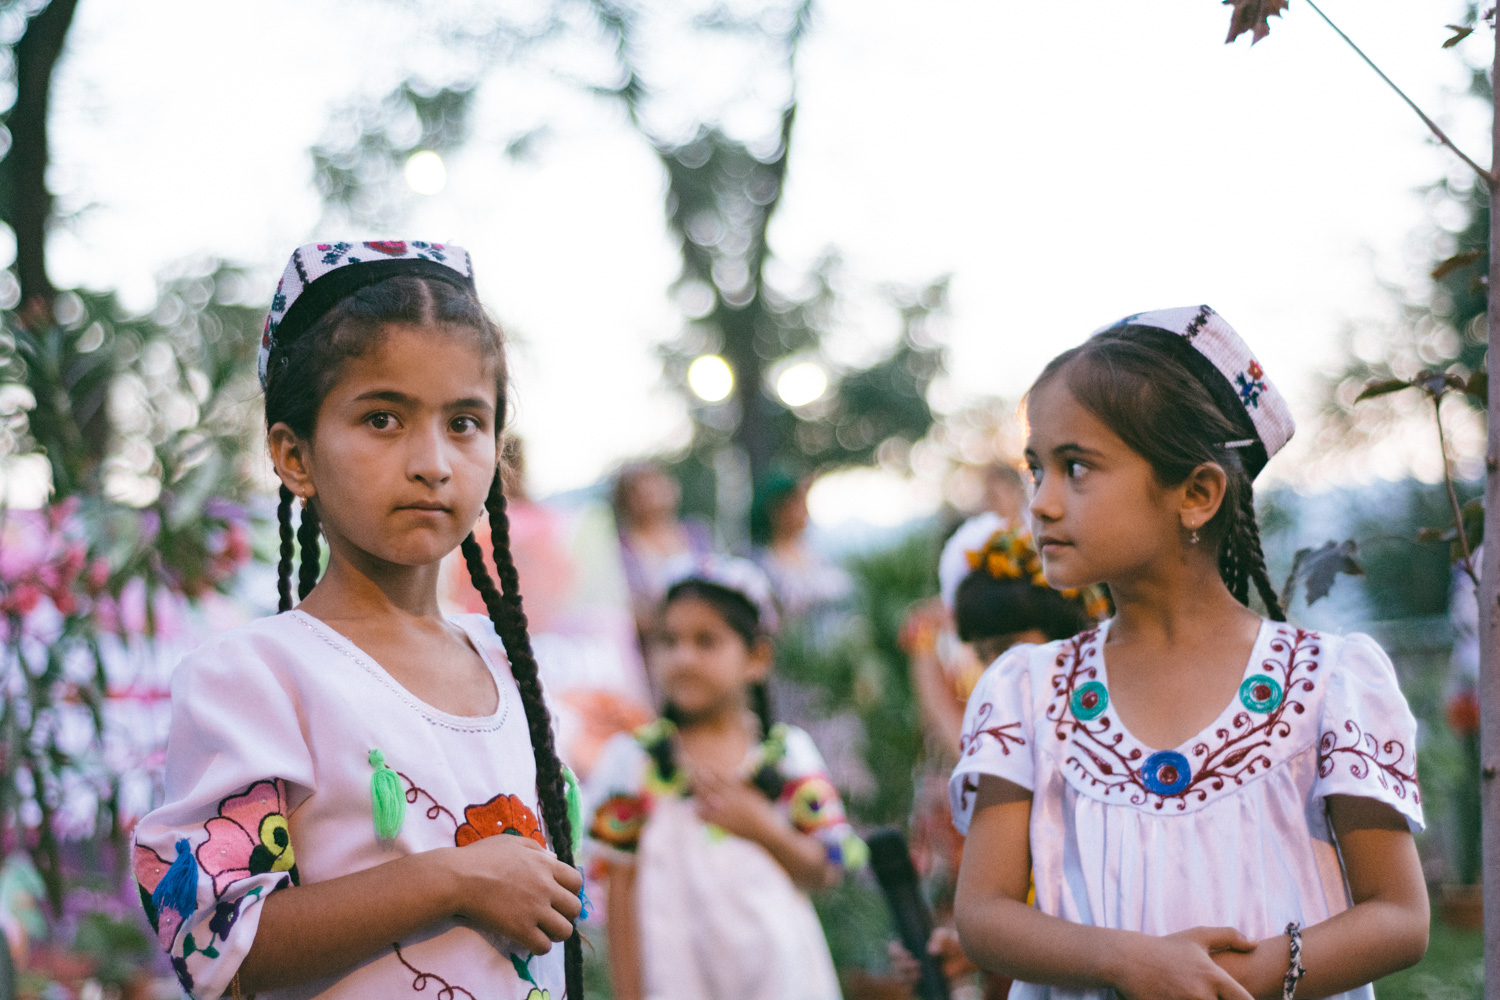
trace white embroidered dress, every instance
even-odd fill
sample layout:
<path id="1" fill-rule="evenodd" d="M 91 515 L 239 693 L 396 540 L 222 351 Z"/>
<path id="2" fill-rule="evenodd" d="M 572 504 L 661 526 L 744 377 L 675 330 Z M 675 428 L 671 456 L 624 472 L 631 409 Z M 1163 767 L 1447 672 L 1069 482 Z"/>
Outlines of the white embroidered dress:
<path id="1" fill-rule="evenodd" d="M 828 946 L 811 901 L 763 846 L 703 822 L 688 791 L 686 775 L 679 771 L 672 782 L 663 780 L 649 752 L 637 739 L 622 733 L 608 742 L 589 780 L 593 835 L 612 863 L 635 865 L 636 907 L 646 1000 L 840 1000 L 841 993 Z M 808 734 L 796 727 L 783 725 L 778 770 L 786 782 L 777 805 L 797 829 L 824 842 L 832 860 L 843 862 L 853 834 L 822 758 Z"/>
<path id="2" fill-rule="evenodd" d="M 165 803 L 140 821 L 135 832 L 135 870 L 144 904 L 187 994 L 201 1000 L 225 994 L 255 935 L 265 897 L 283 885 L 325 881 L 411 854 L 510 832 L 545 842 L 538 821 L 534 759 L 520 696 L 489 619 L 475 615 L 455 618 L 492 672 L 500 698 L 494 714 L 481 717 L 452 716 L 418 700 L 350 641 L 309 615 L 294 610 L 224 633 L 186 657 L 173 675 Z M 342 974 L 259 996 L 263 998 L 408 998 L 424 993 L 450 1000 L 563 1000 L 562 946 L 536 958 L 502 937 L 447 919 L 380 951 Z M 408 804 L 404 824 L 394 840 L 379 840 L 373 826 L 370 752 L 376 748 L 399 777 Z"/>
<path id="3" fill-rule="evenodd" d="M 1346 909 L 1351 903 L 1324 803 L 1334 794 L 1374 798 L 1394 807 L 1415 831 L 1423 824 L 1415 761 L 1416 726 L 1387 655 L 1366 635 L 1330 636 L 1264 621 L 1236 697 L 1205 730 L 1172 750 L 1154 751 L 1126 732 L 1109 701 L 1104 644 L 1108 624 L 1073 639 L 1010 650 L 986 671 L 969 700 L 957 767 L 948 786 L 955 823 L 965 834 L 972 818 L 978 776 L 995 775 L 1033 792 L 1030 835 L 1037 906 L 1045 913 L 1078 923 L 1166 935 L 1196 926 L 1234 926 L 1255 941 L 1276 936 L 1293 920 L 1312 926 Z M 1033 1000 L 1113 996 L 1112 991 L 1084 991 L 1017 983 L 1012 1000 Z M 1374 992 L 1367 986 L 1340 996 L 1368 1000 Z"/>

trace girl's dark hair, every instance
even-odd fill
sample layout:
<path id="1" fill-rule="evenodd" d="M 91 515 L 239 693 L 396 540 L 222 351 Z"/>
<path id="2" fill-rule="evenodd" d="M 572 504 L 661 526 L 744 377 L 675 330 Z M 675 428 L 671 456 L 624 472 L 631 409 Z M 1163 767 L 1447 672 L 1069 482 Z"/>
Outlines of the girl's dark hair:
<path id="1" fill-rule="evenodd" d="M 497 432 L 504 427 L 507 404 L 507 379 L 501 331 L 472 294 L 442 280 L 403 274 L 359 289 L 339 302 L 293 343 L 273 352 L 268 366 L 265 404 L 267 428 L 283 422 L 302 440 L 311 439 L 319 408 L 347 362 L 376 346 L 385 324 L 411 324 L 469 336 L 495 371 L 497 390 Z M 489 517 L 498 588 L 472 532 L 461 545 L 472 581 L 503 644 L 522 701 L 534 756 L 537 794 L 542 818 L 558 860 L 574 865 L 573 833 L 568 820 L 566 784 L 529 637 L 516 568 L 511 554 L 505 494 L 498 470 L 485 502 Z M 301 551 L 298 596 L 304 599 L 317 582 L 319 570 L 318 521 L 315 498 L 305 506 L 296 536 Z M 278 580 L 281 611 L 290 610 L 293 543 L 291 516 L 293 494 L 283 485 L 278 510 L 281 544 Z M 583 993 L 580 938 L 576 930 L 564 945 L 566 996 L 581 1000 Z"/>
<path id="2" fill-rule="evenodd" d="M 1171 349 L 1178 335 L 1143 327 L 1122 326 L 1104 332 L 1053 359 L 1038 377 L 1031 391 L 1061 376 L 1074 399 L 1150 463 L 1159 482 L 1167 486 L 1179 485 L 1201 464 L 1215 462 L 1228 475 L 1225 497 L 1215 516 L 1199 532 L 1204 544 L 1216 547 L 1221 578 L 1235 598 L 1248 606 L 1252 582 L 1272 620 L 1286 620 L 1266 568 L 1254 508 L 1253 486 L 1237 448 L 1226 447 L 1227 443 L 1257 438 L 1246 413 L 1227 414 L 1201 379 Z"/>
<path id="3" fill-rule="evenodd" d="M 1094 623 L 1078 600 L 1068 598 L 1055 590 L 1038 586 L 1026 578 L 998 579 L 981 568 L 964 577 L 957 589 L 954 604 L 954 616 L 958 637 L 965 642 L 1010 635 L 1035 629 L 1044 633 L 1049 641 L 1068 638 L 1090 628 Z"/>
<path id="4" fill-rule="evenodd" d="M 766 637 L 757 607 L 748 597 L 734 589 L 701 578 L 688 578 L 670 586 L 662 602 L 663 611 L 678 600 L 695 599 L 708 604 L 751 649 Z M 761 680 L 749 685 L 747 694 L 760 726 L 762 739 L 769 738 L 774 723 L 768 684 Z M 649 748 L 661 777 L 669 782 L 676 773 L 675 751 L 670 740 L 660 740 Z M 779 797 L 784 781 L 778 774 L 767 775 L 764 768 L 753 777 L 753 783 L 773 799 Z M 677 726 L 682 722 L 681 712 L 669 701 L 663 708 L 663 716 Z"/>

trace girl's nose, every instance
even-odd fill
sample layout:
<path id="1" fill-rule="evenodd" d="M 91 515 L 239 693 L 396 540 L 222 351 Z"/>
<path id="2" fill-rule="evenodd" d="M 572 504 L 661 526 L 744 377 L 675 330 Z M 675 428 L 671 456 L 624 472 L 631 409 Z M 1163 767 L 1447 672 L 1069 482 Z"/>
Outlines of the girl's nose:
<path id="1" fill-rule="evenodd" d="M 1058 479 L 1054 476 L 1044 476 L 1039 484 L 1034 487 L 1027 509 L 1033 522 L 1051 522 L 1061 518 L 1061 490 L 1052 484 Z"/>
<path id="2" fill-rule="evenodd" d="M 451 478 L 452 466 L 447 452 L 448 446 L 443 427 L 412 435 L 409 456 L 409 476 L 430 486 L 437 486 Z"/>

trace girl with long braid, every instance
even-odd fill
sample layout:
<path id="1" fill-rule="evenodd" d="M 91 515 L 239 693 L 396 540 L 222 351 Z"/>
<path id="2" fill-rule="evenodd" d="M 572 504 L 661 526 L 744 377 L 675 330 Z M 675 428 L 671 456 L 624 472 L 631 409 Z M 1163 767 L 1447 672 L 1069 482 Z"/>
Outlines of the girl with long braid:
<path id="1" fill-rule="evenodd" d="M 1010 650 L 986 671 L 970 698 L 949 795 L 956 823 L 967 835 L 954 908 L 966 953 L 983 968 L 1014 977 L 1013 999 L 1373 997 L 1369 982 L 1418 961 L 1427 945 L 1428 901 L 1412 834 L 1423 822 L 1414 755 L 1416 727 L 1387 655 L 1366 635 L 1323 635 L 1287 624 L 1266 570 L 1254 514 L 1252 481 L 1294 430 L 1287 406 L 1243 341 L 1211 308 L 1203 306 L 1130 316 L 1050 362 L 1029 393 L 1027 458 L 1035 485 L 1029 511 L 1046 581 L 1060 589 L 1107 583 L 1116 612 L 1107 623 L 1069 639 Z M 1253 586 L 1265 617 L 1248 608 Z M 1025 901 L 1034 874 L 1035 905 Z"/>
<path id="2" fill-rule="evenodd" d="M 508 390 L 502 336 L 476 298 L 468 254 L 452 244 L 373 242 L 305 245 L 294 253 L 272 302 L 260 355 L 269 445 L 280 487 L 280 614 L 218 636 L 185 659 L 174 675 L 165 802 L 135 829 L 135 870 L 146 912 L 188 996 L 398 998 L 433 989 L 442 1000 L 581 1000 L 581 962 L 575 923 L 584 912 L 583 880 L 572 861 L 579 814 L 577 787 L 557 756 L 509 547 L 509 526 L 499 468 Z M 459 546 L 488 613 L 447 619 L 438 610 L 439 563 Z M 470 530 L 487 510 L 498 584 Z"/>

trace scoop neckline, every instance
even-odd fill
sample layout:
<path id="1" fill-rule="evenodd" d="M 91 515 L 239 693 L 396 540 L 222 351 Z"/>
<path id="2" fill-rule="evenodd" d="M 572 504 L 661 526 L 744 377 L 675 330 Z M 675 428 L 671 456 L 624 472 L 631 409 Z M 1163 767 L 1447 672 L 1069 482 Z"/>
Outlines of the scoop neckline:
<path id="1" fill-rule="evenodd" d="M 1142 750 L 1147 757 L 1165 753 L 1176 753 L 1188 758 L 1191 748 L 1212 737 L 1218 730 L 1228 729 L 1233 718 L 1240 712 L 1248 709 L 1241 697 L 1246 681 L 1262 672 L 1258 668 L 1263 658 L 1262 651 L 1272 631 L 1272 622 L 1262 617 L 1250 652 L 1233 695 L 1217 715 L 1205 726 L 1177 745 L 1165 748 L 1155 747 L 1140 739 L 1123 722 L 1112 697 L 1107 697 L 1104 709 L 1100 714 L 1108 719 L 1111 726 Z M 1107 635 L 1113 619 L 1101 624 L 1095 636 L 1097 658 L 1094 665 L 1096 670 L 1095 680 L 1102 684 L 1107 693 L 1109 689 L 1106 647 Z"/>
<path id="2" fill-rule="evenodd" d="M 510 705 L 505 678 L 479 638 L 465 620 L 472 616 L 458 615 L 445 616 L 445 620 L 459 627 L 490 673 L 497 693 L 497 704 L 494 712 L 484 715 L 460 715 L 444 711 L 420 698 L 404 686 L 375 659 L 348 637 L 317 617 L 294 607 L 287 613 L 334 648 L 352 660 L 385 686 L 410 707 L 431 721 L 449 728 L 468 731 L 486 731 L 499 728 L 508 716 Z"/>

